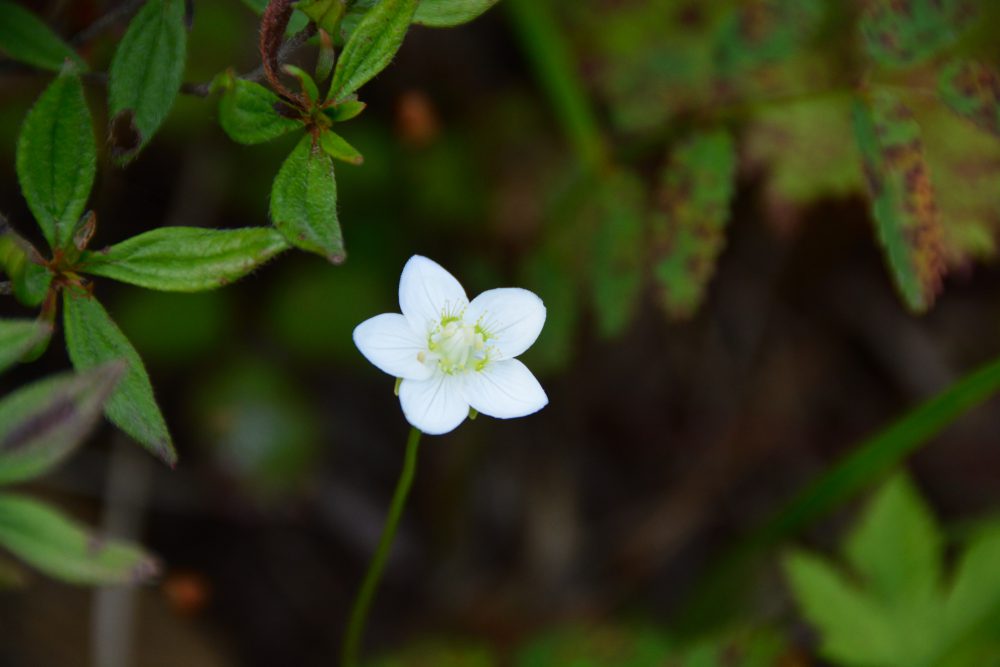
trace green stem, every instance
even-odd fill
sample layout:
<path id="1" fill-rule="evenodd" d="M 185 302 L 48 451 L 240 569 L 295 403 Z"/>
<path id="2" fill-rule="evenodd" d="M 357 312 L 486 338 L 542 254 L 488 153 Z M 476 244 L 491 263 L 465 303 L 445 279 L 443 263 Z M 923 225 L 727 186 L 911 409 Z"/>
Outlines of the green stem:
<path id="1" fill-rule="evenodd" d="M 357 667 L 361 642 L 368 614 L 370 608 L 392 546 L 397 528 L 415 475 L 418 450 L 421 432 L 414 427 L 410 432 L 407 443 L 403 467 L 377 549 L 353 605 L 343 645 L 341 667 Z"/>

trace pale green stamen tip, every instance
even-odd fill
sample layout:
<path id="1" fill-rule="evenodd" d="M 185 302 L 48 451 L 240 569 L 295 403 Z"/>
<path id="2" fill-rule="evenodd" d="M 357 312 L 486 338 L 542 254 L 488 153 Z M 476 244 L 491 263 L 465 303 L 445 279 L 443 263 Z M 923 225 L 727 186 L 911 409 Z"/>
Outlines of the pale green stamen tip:
<path id="1" fill-rule="evenodd" d="M 394 395 L 398 397 L 402 380 L 402 378 L 396 378 L 394 389 Z"/>
<path id="2" fill-rule="evenodd" d="M 469 412 L 468 418 L 471 420 L 475 420 L 479 413 L 478 412 L 475 408 L 470 407 Z"/>

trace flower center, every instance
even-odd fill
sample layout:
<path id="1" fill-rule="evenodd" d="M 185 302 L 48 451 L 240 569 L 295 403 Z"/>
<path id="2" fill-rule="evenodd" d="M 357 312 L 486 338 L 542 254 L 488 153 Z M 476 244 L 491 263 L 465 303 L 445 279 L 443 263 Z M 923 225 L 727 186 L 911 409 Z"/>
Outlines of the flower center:
<path id="1" fill-rule="evenodd" d="M 426 362 L 437 361 L 440 370 L 449 375 L 471 370 L 482 370 L 488 361 L 490 348 L 486 346 L 487 334 L 477 325 L 469 324 L 457 317 L 445 317 L 429 336 L 428 343 L 429 354 L 420 360 Z"/>

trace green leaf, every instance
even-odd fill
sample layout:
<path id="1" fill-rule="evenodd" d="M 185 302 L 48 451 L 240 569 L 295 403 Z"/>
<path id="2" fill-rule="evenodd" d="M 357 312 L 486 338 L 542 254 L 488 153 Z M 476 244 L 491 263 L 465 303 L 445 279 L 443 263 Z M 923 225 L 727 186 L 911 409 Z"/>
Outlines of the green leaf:
<path id="1" fill-rule="evenodd" d="M 325 114 L 332 122 L 343 122 L 355 118 L 366 108 L 366 104 L 357 100 L 350 99 L 323 110 Z"/>
<path id="2" fill-rule="evenodd" d="M 71 60 L 79 67 L 85 69 L 86 65 L 75 51 L 34 14 L 16 3 L 0 0 L 0 51 L 12 59 L 40 68 L 59 71 L 67 59 Z"/>
<path id="3" fill-rule="evenodd" d="M 220 101 L 219 112 L 220 125 L 230 138 L 237 142 L 250 145 L 269 141 L 296 129 L 304 127 L 301 121 L 281 115 L 276 109 L 283 103 L 277 95 L 260 84 L 236 78 L 225 91 Z"/>
<path id="4" fill-rule="evenodd" d="M 604 624 L 596 625 L 563 627 L 548 631 L 525 644 L 518 652 L 513 663 L 517 667 L 662 667 L 675 664 L 670 658 L 675 657 L 671 649 L 670 642 L 660 631 L 648 628 L 634 628 Z"/>
<path id="5" fill-rule="evenodd" d="M 0 216 L 0 268 L 8 277 L 12 283 L 15 297 L 23 304 L 29 307 L 37 307 L 43 302 L 52 280 L 52 273 L 40 263 L 41 259 L 37 252 L 21 237 L 10 228 L 4 219 Z"/>
<path id="6" fill-rule="evenodd" d="M 765 66 L 789 60 L 809 41 L 824 17 L 825 0 L 795 0 L 791 1 L 740 3 L 726 15 L 715 37 L 715 59 L 721 75 L 728 79 L 737 79 Z"/>
<path id="7" fill-rule="evenodd" d="M 320 134 L 319 141 L 321 147 L 326 154 L 335 159 L 347 162 L 354 165 L 361 165 L 364 159 L 361 153 L 340 136 L 331 130 L 326 130 Z"/>
<path id="8" fill-rule="evenodd" d="M 109 110 L 112 117 L 110 138 L 113 156 L 121 163 L 131 160 L 151 138 L 170 111 L 182 82 L 185 64 L 187 35 L 184 20 L 185 11 L 183 0 L 149 0 L 132 20 L 116 51 L 110 67 L 109 96 Z"/>
<path id="9" fill-rule="evenodd" d="M 684 318 L 692 315 L 703 300 L 707 284 L 714 271 L 716 260 L 725 243 L 724 231 L 730 216 L 730 202 L 734 193 L 736 155 L 733 141 L 727 131 L 717 131 L 695 134 L 675 150 L 664 173 L 658 199 L 661 209 L 654 218 L 652 228 L 653 273 L 659 284 L 662 301 L 669 315 L 675 318 Z"/>
<path id="10" fill-rule="evenodd" d="M 869 56 L 879 64 L 894 67 L 903 67 L 917 64 L 939 53 L 954 43 L 975 16 L 975 6 L 967 0 L 870 0 L 864 4 L 860 24 L 860 28 Z"/>
<path id="11" fill-rule="evenodd" d="M 920 129 L 909 108 L 891 92 L 879 91 L 855 103 L 854 116 L 855 134 L 862 156 L 879 239 L 884 249 L 898 289 L 910 309 L 915 312 L 927 311 L 940 289 L 945 269 L 943 235 L 936 206 L 935 196 L 925 158 Z"/>
<path id="12" fill-rule="evenodd" d="M 819 629 L 822 636 L 821 650 L 823 655 L 831 660 L 852 665 L 896 665 L 896 639 L 891 628 L 874 602 L 843 579 L 840 574 L 824 560 L 802 552 L 794 552 L 785 559 L 784 568 L 797 602 L 806 618 Z"/>
<path id="13" fill-rule="evenodd" d="M 64 325 L 67 348 L 74 367 L 82 372 L 114 360 L 124 359 L 128 367 L 122 379 L 105 406 L 105 413 L 108 418 L 152 453 L 171 466 L 176 464 L 177 456 L 163 417 L 154 397 L 152 386 L 142 361 L 134 348 L 98 301 L 90 295 L 67 289 L 64 293 Z"/>
<path id="14" fill-rule="evenodd" d="M 995 620 L 1000 612 L 1000 561 L 1000 531 L 994 527 L 978 536 L 968 547 L 959 560 L 953 584 L 946 602 L 945 636 L 949 639 L 949 646 L 954 647 L 977 633 L 996 631 L 994 626 L 987 626 L 987 621 Z"/>
<path id="15" fill-rule="evenodd" d="M 81 259 L 80 271 L 147 288 L 166 291 L 191 292 L 214 289 L 225 286 L 243 277 L 289 247 L 283 236 L 273 228 L 251 228 L 228 230 L 182 227 L 164 227 L 138 235 L 104 250 L 84 253 Z"/>
<path id="16" fill-rule="evenodd" d="M 156 575 L 159 569 L 155 560 L 139 548 L 121 541 L 96 539 L 77 523 L 66 518 L 48 506 L 28 498 L 4 493 L 0 498 L 0 544 L 12 553 L 37 569 L 55 578 L 75 584 L 94 585 L 130 584 L 144 581 Z"/>
<path id="17" fill-rule="evenodd" d="M 293 65 L 287 64 L 283 66 L 284 71 L 299 81 L 300 87 L 311 105 L 317 103 L 321 100 L 316 82 L 313 79 L 305 70 Z"/>
<path id="18" fill-rule="evenodd" d="M 943 102 L 954 112 L 970 121 L 978 127 L 996 135 L 1000 135 L 1000 75 L 989 66 L 973 62 L 955 61 L 943 68 L 938 78 L 938 91 Z"/>
<path id="19" fill-rule="evenodd" d="M 337 101 L 343 100 L 380 72 L 389 64 L 401 45 L 418 4 L 417 0 L 381 0 L 377 5 L 366 13 L 346 43 L 336 66 L 327 98 Z"/>
<path id="20" fill-rule="evenodd" d="M 72 231 L 84 210 L 96 174 L 96 148 L 90 114 L 79 77 L 73 67 L 67 67 L 49 86 L 28 113 L 18 139 L 16 159 L 17 173 L 22 193 L 52 249 L 63 247 L 71 241 Z"/>
<path id="21" fill-rule="evenodd" d="M 80 374 L 64 374 L 33 383 L 5 397 L 0 403 L 0 485 L 32 479 L 55 467 L 80 445 L 101 417 L 104 404 L 125 370 L 125 362 L 111 362 Z"/>
<path id="22" fill-rule="evenodd" d="M 463 24 L 473 20 L 495 5 L 500 0 L 420 0 L 411 22 L 430 27 L 451 27 Z"/>
<path id="23" fill-rule="evenodd" d="M 274 181 L 271 194 L 270 214 L 275 226 L 292 245 L 325 257 L 334 264 L 342 263 L 345 258 L 342 234 L 337 215 L 337 190 L 332 159 L 307 135 L 299 143 L 283 164 Z"/>
<path id="24" fill-rule="evenodd" d="M 910 481 L 904 475 L 897 475 L 882 487 L 849 537 L 846 544 L 846 555 L 853 568 L 864 577 L 867 588 L 888 606 L 899 609 L 937 599 L 941 574 L 941 536 L 933 516 Z"/>
<path id="25" fill-rule="evenodd" d="M 344 0 L 299 0 L 295 5 L 296 9 L 307 16 L 321 29 L 332 35 L 336 34 L 341 20 L 346 12 L 347 4 Z"/>
<path id="26" fill-rule="evenodd" d="M 53 328 L 50 324 L 42 320 L 34 320 L 21 319 L 17 320 L 0 320 L 0 372 L 5 370 L 28 354 L 51 336 Z M 0 421 L 0 433 L 4 422 Z"/>
<path id="27" fill-rule="evenodd" d="M 607 337 L 618 335 L 630 324 L 639 298 L 642 274 L 644 211 L 644 189 L 638 177 L 631 172 L 619 171 L 610 176 L 599 186 L 598 201 L 599 218 L 597 231 L 594 237 L 593 267 L 594 297 L 600 334 Z"/>

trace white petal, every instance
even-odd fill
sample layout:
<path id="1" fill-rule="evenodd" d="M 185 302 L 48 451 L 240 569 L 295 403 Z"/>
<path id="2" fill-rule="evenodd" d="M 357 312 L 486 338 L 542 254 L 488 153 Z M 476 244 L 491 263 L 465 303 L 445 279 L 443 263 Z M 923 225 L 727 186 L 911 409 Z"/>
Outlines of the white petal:
<path id="1" fill-rule="evenodd" d="M 467 306 L 468 300 L 464 290 L 459 282 L 448 272 L 438 264 L 422 256 L 414 255 L 405 265 L 400 278 L 399 299 L 401 310 L 415 332 L 424 337 L 439 322 L 443 313 L 458 313 Z"/>
<path id="2" fill-rule="evenodd" d="M 417 355 L 426 348 L 426 341 L 414 332 L 403 315 L 392 313 L 388 313 L 373 317 L 363 322 L 355 328 L 353 335 L 354 342 L 363 355 L 373 364 L 384 372 L 399 378 L 419 380 L 427 379 L 433 372 L 433 366 L 420 363 Z"/>
<path id="3" fill-rule="evenodd" d="M 400 383 L 399 396 L 402 409 L 407 421 L 425 434 L 438 435 L 449 432 L 455 428 L 469 415 L 469 405 L 463 395 L 461 377 L 438 373 L 432 378 L 420 381 L 405 379 Z"/>
<path id="4" fill-rule="evenodd" d="M 538 411 L 548 403 L 548 398 L 543 388 L 527 367 L 520 360 L 510 359 L 490 363 L 481 371 L 468 373 L 465 377 L 465 397 L 472 408 L 485 415 L 505 419 L 525 416 Z"/>
<path id="5" fill-rule="evenodd" d="M 534 343 L 542 329 L 546 316 L 546 309 L 540 298 L 530 291 L 519 288 L 498 288 L 484 292 L 471 301 L 465 317 L 467 322 L 476 322 L 480 320 L 483 327 L 492 337 L 486 343 L 497 348 L 505 360 L 521 354 Z"/>

